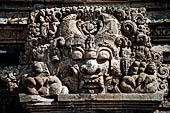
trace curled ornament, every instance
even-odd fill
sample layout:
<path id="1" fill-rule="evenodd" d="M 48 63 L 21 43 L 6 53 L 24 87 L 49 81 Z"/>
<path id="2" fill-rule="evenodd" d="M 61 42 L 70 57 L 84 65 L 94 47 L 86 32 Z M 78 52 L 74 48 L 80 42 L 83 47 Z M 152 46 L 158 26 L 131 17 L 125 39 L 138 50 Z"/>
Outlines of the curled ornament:
<path id="1" fill-rule="evenodd" d="M 164 80 L 158 79 L 158 85 L 159 83 L 158 87 L 158 91 L 160 91 L 164 93 L 166 96 L 168 92 L 168 84 L 167 80 Z"/>
<path id="2" fill-rule="evenodd" d="M 163 79 L 167 78 L 169 75 L 169 69 L 166 67 L 160 66 L 158 69 L 158 77 L 162 78 Z"/>
<path id="3" fill-rule="evenodd" d="M 131 20 L 127 20 L 123 22 L 122 29 L 123 30 L 125 34 L 130 35 L 132 35 L 136 33 L 137 31 L 137 25 L 133 22 Z"/>
<path id="4" fill-rule="evenodd" d="M 146 21 L 145 22 L 145 17 L 141 14 L 137 14 L 135 18 L 134 19 L 135 22 L 140 25 L 142 24 L 143 25 Z"/>
<path id="5" fill-rule="evenodd" d="M 150 41 L 150 37 L 142 33 L 138 34 L 138 35 L 136 39 L 137 42 L 141 43 L 141 44 L 146 46 L 149 45 Z"/>
<path id="6" fill-rule="evenodd" d="M 151 52 L 152 60 L 156 63 L 162 63 L 163 59 L 163 58 L 162 54 L 158 52 L 153 51 Z"/>
<path id="7" fill-rule="evenodd" d="M 119 20 L 124 20 L 126 16 L 126 14 L 124 10 L 122 9 L 118 9 L 116 12 L 116 16 L 118 19 Z"/>

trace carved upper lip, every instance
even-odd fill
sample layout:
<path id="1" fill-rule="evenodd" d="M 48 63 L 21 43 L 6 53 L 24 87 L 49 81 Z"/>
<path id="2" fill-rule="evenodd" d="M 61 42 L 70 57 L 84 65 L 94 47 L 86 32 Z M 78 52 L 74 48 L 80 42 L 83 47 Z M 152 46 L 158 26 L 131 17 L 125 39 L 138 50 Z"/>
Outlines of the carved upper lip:
<path id="1" fill-rule="evenodd" d="M 95 79 L 101 77 L 99 76 L 103 76 L 101 74 L 95 75 L 93 75 L 81 74 L 83 78 L 88 79 Z"/>
<path id="2" fill-rule="evenodd" d="M 82 87 L 84 88 L 88 88 L 92 89 L 96 88 L 100 88 L 100 86 L 96 84 L 96 85 L 87 84 Z"/>

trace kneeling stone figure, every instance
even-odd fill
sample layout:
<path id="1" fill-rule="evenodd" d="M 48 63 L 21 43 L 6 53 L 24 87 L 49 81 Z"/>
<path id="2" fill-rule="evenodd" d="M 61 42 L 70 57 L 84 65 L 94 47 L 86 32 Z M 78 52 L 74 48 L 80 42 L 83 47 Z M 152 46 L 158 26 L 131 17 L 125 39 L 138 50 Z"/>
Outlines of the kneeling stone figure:
<path id="1" fill-rule="evenodd" d="M 23 83 L 24 90 L 25 90 L 27 94 L 40 95 L 52 95 L 67 94 L 69 93 L 69 91 L 67 87 L 62 85 L 61 81 L 57 78 L 59 77 L 54 76 L 42 77 L 36 76 L 38 77 L 30 77 L 26 78 L 24 82 Z"/>

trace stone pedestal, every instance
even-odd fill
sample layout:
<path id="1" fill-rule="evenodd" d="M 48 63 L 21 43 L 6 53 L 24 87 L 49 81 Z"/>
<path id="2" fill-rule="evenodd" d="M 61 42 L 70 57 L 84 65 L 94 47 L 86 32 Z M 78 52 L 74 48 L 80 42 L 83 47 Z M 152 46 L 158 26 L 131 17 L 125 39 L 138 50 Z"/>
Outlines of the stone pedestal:
<path id="1" fill-rule="evenodd" d="M 56 99 L 50 99 L 42 97 L 35 95 L 30 95 L 20 94 L 20 101 L 25 109 L 32 113 L 81 113 L 79 112 L 88 113 L 151 113 L 155 111 L 159 106 L 163 99 L 162 93 L 137 94 L 135 93 L 131 94 L 123 93 L 121 94 L 77 94 L 59 95 L 54 98 Z"/>

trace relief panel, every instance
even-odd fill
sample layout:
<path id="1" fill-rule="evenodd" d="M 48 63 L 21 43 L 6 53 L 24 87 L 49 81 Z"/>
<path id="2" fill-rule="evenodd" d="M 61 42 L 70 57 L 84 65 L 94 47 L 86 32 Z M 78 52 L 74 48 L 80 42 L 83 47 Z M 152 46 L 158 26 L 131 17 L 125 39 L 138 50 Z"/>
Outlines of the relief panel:
<path id="1" fill-rule="evenodd" d="M 152 49 L 150 34 L 150 30 L 148 24 L 149 19 L 146 17 L 145 8 L 126 8 L 102 7 L 85 7 L 67 7 L 36 10 L 30 13 L 29 25 L 28 30 L 29 31 L 25 46 L 25 52 L 21 53 L 20 58 L 20 62 L 19 73 L 16 82 L 16 87 L 20 83 L 22 88 L 22 92 L 29 94 L 48 95 L 52 95 L 76 93 L 88 93 L 92 94 L 97 93 L 150 93 L 163 92 L 166 96 L 168 93 L 168 84 L 169 70 L 166 66 L 162 64 L 163 60 L 163 53 Z M 8 78 L 12 80 L 14 79 Z M 5 79 L 5 81 L 9 81 Z"/>

